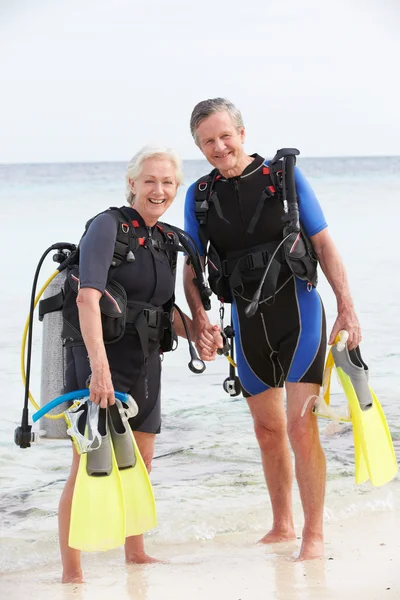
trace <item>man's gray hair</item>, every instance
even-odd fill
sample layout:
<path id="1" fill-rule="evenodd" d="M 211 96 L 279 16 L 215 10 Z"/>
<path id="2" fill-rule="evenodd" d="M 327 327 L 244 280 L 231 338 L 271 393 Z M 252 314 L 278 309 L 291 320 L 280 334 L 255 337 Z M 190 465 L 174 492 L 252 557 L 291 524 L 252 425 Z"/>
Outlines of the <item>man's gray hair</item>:
<path id="1" fill-rule="evenodd" d="M 148 146 L 143 146 L 132 158 L 128 165 L 126 173 L 126 196 L 128 204 L 133 205 L 135 200 L 135 196 L 132 191 L 130 183 L 130 180 L 135 181 L 140 176 L 144 162 L 149 159 L 154 159 L 169 160 L 175 168 L 176 172 L 176 179 L 179 186 L 183 180 L 182 164 L 180 159 L 176 153 L 171 149 L 166 147 Z"/>
<path id="2" fill-rule="evenodd" d="M 230 101 L 224 98 L 216 98 L 212 99 L 208 99 L 200 102 L 193 109 L 190 120 L 190 130 L 196 144 L 199 145 L 197 134 L 197 128 L 203 120 L 213 114 L 223 111 L 227 111 L 239 131 L 244 126 L 243 119 L 240 110 Z"/>

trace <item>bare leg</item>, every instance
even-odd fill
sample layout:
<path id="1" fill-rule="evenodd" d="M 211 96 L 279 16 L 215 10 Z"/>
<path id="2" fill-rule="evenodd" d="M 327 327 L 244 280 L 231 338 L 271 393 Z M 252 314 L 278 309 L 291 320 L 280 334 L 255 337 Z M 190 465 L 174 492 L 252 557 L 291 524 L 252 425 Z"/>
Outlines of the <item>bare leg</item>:
<path id="1" fill-rule="evenodd" d="M 287 422 L 283 402 L 283 390 L 278 388 L 272 388 L 264 392 L 246 399 L 248 403 L 254 422 L 254 428 L 261 452 L 264 473 L 271 500 L 273 515 L 273 522 L 272 529 L 259 541 L 266 544 L 296 539 L 292 513 L 292 485 L 293 477 L 292 462 L 286 430 Z"/>
<path id="2" fill-rule="evenodd" d="M 296 383 L 287 383 L 288 434 L 295 456 L 295 470 L 304 513 L 304 522 L 303 537 L 299 560 L 307 560 L 322 557 L 324 553 L 323 534 L 323 516 L 326 476 L 326 466 L 325 457 L 320 443 L 317 419 L 311 412 L 313 406 L 309 406 L 305 415 L 301 416 L 302 409 L 307 398 L 311 395 L 320 393 L 318 384 Z"/>
<path id="3" fill-rule="evenodd" d="M 139 564 L 159 562 L 160 561 L 147 555 L 144 548 L 144 534 L 140 535 L 127 537 L 125 541 L 125 554 L 126 562 Z M 152 434 L 140 432 L 134 432 L 135 439 L 149 474 L 151 472 L 152 460 L 154 454 L 155 434 Z"/>
<path id="4" fill-rule="evenodd" d="M 59 526 L 59 541 L 63 568 L 62 583 L 82 583 L 83 579 L 80 559 L 81 551 L 69 547 L 68 543 L 69 535 L 72 500 L 74 489 L 80 458 L 72 444 L 73 454 L 73 459 L 70 474 L 65 485 L 59 504 L 58 520 Z"/>

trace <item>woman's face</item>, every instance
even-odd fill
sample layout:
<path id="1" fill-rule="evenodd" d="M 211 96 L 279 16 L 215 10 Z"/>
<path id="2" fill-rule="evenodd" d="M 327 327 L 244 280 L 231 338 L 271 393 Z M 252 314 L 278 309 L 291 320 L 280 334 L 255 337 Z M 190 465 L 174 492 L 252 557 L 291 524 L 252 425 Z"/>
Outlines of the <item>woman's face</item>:
<path id="1" fill-rule="evenodd" d="M 135 196 L 134 207 L 143 218 L 147 225 L 152 226 L 157 222 L 172 203 L 176 195 L 178 184 L 176 176 L 176 169 L 173 163 L 169 159 L 159 158 L 149 158 L 142 163 L 142 168 L 139 177 L 135 180 L 130 180 L 131 189 Z"/>

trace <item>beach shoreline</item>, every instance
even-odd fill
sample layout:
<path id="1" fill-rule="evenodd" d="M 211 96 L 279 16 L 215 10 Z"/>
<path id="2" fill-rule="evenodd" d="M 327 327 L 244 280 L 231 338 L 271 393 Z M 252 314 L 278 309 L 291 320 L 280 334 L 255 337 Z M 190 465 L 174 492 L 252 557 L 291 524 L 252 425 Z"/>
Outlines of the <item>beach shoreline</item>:
<path id="1" fill-rule="evenodd" d="M 85 584 L 60 584 L 60 564 L 48 565 L 30 572 L 26 570 L 3 575 L 0 579 L 3 598 L 19 600 L 28 592 L 30 598 L 50 599 L 56 597 L 65 600 L 107 600 L 112 594 L 120 600 L 161 600 L 165 598 L 200 600 L 243 600 L 274 599 L 297 600 L 305 598 L 312 600 L 352 599 L 375 600 L 400 598 L 400 573 L 398 567 L 400 555 L 400 541 L 396 534 L 400 529 L 400 510 L 373 512 L 341 521 L 327 523 L 325 527 L 326 542 L 324 559 L 299 563 L 293 560 L 301 541 L 265 546 L 255 543 L 254 533 L 221 535 L 212 540 L 171 546 L 157 544 L 150 539 L 147 550 L 168 563 L 143 566 L 124 565 L 122 550 L 106 553 L 84 556 Z"/>

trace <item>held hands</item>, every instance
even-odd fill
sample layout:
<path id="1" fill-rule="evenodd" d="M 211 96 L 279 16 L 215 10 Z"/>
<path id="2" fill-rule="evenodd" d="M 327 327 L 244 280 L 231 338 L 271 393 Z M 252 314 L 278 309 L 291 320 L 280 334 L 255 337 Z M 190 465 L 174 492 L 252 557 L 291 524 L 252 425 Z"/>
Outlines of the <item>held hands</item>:
<path id="1" fill-rule="evenodd" d="M 200 357 L 203 361 L 215 361 L 217 349 L 223 347 L 223 342 L 220 331 L 221 331 L 219 325 L 213 325 L 208 322 L 204 322 L 196 327 L 197 336 L 196 337 L 196 347 L 199 353 Z"/>
<path id="2" fill-rule="evenodd" d="M 94 404 L 98 404 L 101 408 L 105 408 L 109 405 L 113 405 L 115 402 L 114 390 L 108 365 L 97 367 L 92 367 L 92 372 L 90 380 L 90 399 Z"/>
<path id="3" fill-rule="evenodd" d="M 347 345 L 348 349 L 351 350 L 357 347 L 361 341 L 362 338 L 360 325 L 353 307 L 339 310 L 337 318 L 333 326 L 328 343 L 330 345 L 334 344 L 336 337 L 341 330 L 346 330 L 349 334 Z"/>

